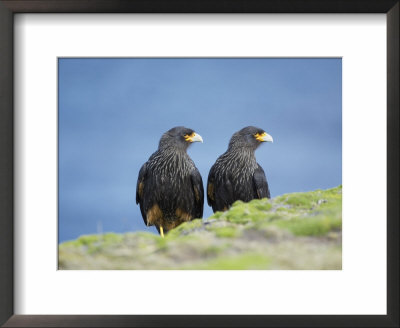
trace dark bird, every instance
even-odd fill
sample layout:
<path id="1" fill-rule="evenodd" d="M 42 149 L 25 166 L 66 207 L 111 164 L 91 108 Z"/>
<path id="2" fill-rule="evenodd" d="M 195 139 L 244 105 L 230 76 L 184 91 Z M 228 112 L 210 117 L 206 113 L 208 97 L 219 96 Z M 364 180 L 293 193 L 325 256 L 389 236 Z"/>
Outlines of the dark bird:
<path id="1" fill-rule="evenodd" d="M 192 142 L 203 142 L 202 137 L 191 129 L 183 127 L 175 127 L 163 134 L 160 140 L 158 150 L 152 154 L 147 162 L 141 167 L 138 178 L 136 192 L 136 203 L 140 204 L 140 208 L 144 223 L 148 226 L 155 225 L 162 237 L 167 232 L 184 222 L 189 221 L 195 218 L 202 218 L 203 213 L 204 195 L 203 182 L 200 174 L 194 163 L 187 153 L 187 149 Z"/>
<path id="2" fill-rule="evenodd" d="M 239 200 L 247 202 L 253 199 L 270 198 L 270 193 L 265 174 L 261 166 L 256 162 L 255 151 L 262 142 L 273 142 L 273 138 L 263 130 L 252 126 L 244 128 L 232 135 L 227 151 L 218 158 L 209 173 L 207 185 L 207 200 L 214 212 L 219 211 L 226 211 L 235 201 Z"/>

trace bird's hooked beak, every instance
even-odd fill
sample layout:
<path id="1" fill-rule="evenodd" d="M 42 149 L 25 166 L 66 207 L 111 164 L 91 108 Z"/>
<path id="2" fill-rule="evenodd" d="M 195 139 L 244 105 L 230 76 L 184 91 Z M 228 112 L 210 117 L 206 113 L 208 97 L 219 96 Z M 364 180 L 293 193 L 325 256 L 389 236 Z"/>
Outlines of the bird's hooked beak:
<path id="1" fill-rule="evenodd" d="M 188 142 L 199 142 L 203 143 L 203 139 L 202 139 L 201 135 L 198 134 L 194 132 L 190 135 L 186 135 L 185 138 L 185 140 Z"/>
<path id="2" fill-rule="evenodd" d="M 265 132 L 264 131 L 261 135 L 260 133 L 255 134 L 256 141 L 257 140 L 261 142 L 269 142 L 273 143 L 273 139 L 271 135 L 270 135 Z"/>

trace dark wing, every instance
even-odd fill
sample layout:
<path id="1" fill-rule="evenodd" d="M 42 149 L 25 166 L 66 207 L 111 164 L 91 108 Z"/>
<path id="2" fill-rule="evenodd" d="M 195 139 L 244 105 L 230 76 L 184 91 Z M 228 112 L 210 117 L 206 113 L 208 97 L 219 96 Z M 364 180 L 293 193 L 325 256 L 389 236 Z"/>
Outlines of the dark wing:
<path id="1" fill-rule="evenodd" d="M 234 197 L 233 188 L 230 178 L 225 176 L 218 175 L 218 172 L 213 165 L 209 173 L 207 185 L 207 200 L 208 204 L 212 207 L 213 211 L 225 211 L 231 206 L 234 201 Z"/>
<path id="2" fill-rule="evenodd" d="M 264 198 L 270 198 L 270 193 L 268 185 L 264 171 L 261 166 L 257 163 L 257 168 L 254 173 L 253 178 L 254 187 L 256 192 L 256 194 L 259 199 Z"/>
<path id="3" fill-rule="evenodd" d="M 212 166 L 209 173 L 207 183 L 207 202 L 209 206 L 213 207 L 215 204 L 215 173 L 214 166 Z"/>
<path id="4" fill-rule="evenodd" d="M 147 219 L 146 214 L 144 210 L 144 192 L 145 182 L 147 174 L 146 163 L 144 163 L 139 172 L 137 183 L 136 192 L 136 204 L 140 204 L 140 208 L 143 219 L 145 224 L 147 225 Z"/>
<path id="5" fill-rule="evenodd" d="M 203 214 L 204 198 L 204 191 L 202 178 L 197 168 L 195 168 L 191 173 L 191 180 L 195 198 L 194 203 L 195 205 L 192 211 L 193 218 L 202 218 Z"/>

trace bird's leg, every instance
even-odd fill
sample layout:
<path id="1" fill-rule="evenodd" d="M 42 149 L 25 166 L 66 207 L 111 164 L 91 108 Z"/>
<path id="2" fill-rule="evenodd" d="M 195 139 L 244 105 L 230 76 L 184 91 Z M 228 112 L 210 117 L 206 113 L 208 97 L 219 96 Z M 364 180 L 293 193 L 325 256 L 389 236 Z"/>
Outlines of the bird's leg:
<path id="1" fill-rule="evenodd" d="M 164 237 L 164 235 L 163 228 L 164 227 L 160 226 L 160 234 L 163 239 Z"/>

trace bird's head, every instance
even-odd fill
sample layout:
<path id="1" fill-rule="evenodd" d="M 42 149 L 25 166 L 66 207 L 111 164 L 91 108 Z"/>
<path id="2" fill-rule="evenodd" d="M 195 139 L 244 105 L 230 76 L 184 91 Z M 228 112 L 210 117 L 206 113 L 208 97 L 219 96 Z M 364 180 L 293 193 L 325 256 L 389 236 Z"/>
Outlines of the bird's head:
<path id="1" fill-rule="evenodd" d="M 162 135 L 159 146 L 160 148 L 171 147 L 179 149 L 185 150 L 194 142 L 203 142 L 202 137 L 193 130 L 185 127 L 179 126 L 180 127 L 175 127 L 169 130 Z"/>
<path id="2" fill-rule="evenodd" d="M 252 126 L 248 126 L 234 133 L 231 139 L 229 144 L 229 148 L 248 148 L 254 150 L 263 142 L 273 142 L 273 138 L 262 129 Z"/>

